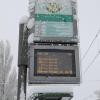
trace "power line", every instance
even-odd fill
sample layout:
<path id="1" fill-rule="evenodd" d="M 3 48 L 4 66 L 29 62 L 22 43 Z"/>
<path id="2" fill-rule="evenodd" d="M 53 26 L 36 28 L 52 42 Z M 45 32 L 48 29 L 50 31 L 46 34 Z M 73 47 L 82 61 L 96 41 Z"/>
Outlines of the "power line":
<path id="1" fill-rule="evenodd" d="M 84 59 L 87 55 L 90 49 L 98 36 L 99 36 L 100 30 L 99 30 L 93 39 L 85 53 L 82 58 L 83 61 Z"/>
<path id="2" fill-rule="evenodd" d="M 98 57 L 100 55 L 100 51 L 99 50 L 93 59 L 84 72 L 83 75 L 85 75 L 85 74 L 95 61 Z"/>

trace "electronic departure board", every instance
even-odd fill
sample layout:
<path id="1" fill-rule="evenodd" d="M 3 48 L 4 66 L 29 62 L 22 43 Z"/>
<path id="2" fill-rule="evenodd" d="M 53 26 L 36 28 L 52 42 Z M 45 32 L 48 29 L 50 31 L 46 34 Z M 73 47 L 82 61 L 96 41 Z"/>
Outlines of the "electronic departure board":
<path id="1" fill-rule="evenodd" d="M 30 46 L 29 61 L 29 83 L 32 84 L 63 84 L 67 83 L 68 84 L 79 84 L 80 82 L 80 76 L 79 59 L 79 55 L 78 46 L 60 46 L 54 45 L 56 46 L 50 45 L 35 45 L 31 44 Z"/>
<path id="2" fill-rule="evenodd" d="M 36 59 L 34 59 L 35 61 L 34 60 L 35 66 L 35 75 L 40 75 L 55 76 L 60 76 L 58 75 L 63 76 L 75 76 L 75 52 L 71 50 L 72 51 L 66 50 L 52 50 L 48 49 L 44 50 L 46 49 L 40 49 L 42 50 L 37 49 L 34 54 L 35 54 Z"/>

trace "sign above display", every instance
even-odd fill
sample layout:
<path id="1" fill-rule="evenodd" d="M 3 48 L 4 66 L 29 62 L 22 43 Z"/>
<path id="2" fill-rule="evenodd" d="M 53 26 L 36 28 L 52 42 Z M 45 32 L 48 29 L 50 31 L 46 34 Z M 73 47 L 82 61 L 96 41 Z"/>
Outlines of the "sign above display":
<path id="1" fill-rule="evenodd" d="M 69 0 L 38 0 L 36 1 L 35 10 L 35 36 L 37 36 L 41 38 L 42 37 L 73 37 L 73 19 L 72 10 L 71 1 Z"/>
<path id="2" fill-rule="evenodd" d="M 54 14 L 67 15 L 72 15 L 72 11 L 71 0 L 36 0 L 36 6 L 35 13 L 38 14 Z"/>

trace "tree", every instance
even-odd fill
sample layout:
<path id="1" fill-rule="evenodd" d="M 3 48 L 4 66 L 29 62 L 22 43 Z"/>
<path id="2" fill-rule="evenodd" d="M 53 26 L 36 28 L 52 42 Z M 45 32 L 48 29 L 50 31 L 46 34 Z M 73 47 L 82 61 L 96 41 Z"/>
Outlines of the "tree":
<path id="1" fill-rule="evenodd" d="M 5 86 L 5 100 L 15 100 L 14 97 L 17 96 L 17 80 L 16 75 L 17 75 L 15 67 L 14 68 L 11 73 L 8 79 L 8 81 L 6 85 Z"/>
<path id="2" fill-rule="evenodd" d="M 14 99 L 10 99 L 9 96 L 13 97 L 13 95 L 11 96 L 10 93 L 11 92 L 16 90 L 15 87 L 16 75 L 17 75 L 15 70 L 14 68 L 12 72 L 11 73 L 11 68 L 13 57 L 10 53 L 10 49 L 11 49 L 9 42 L 7 40 L 5 43 L 2 41 L 0 41 L 0 100 L 14 100 Z"/>

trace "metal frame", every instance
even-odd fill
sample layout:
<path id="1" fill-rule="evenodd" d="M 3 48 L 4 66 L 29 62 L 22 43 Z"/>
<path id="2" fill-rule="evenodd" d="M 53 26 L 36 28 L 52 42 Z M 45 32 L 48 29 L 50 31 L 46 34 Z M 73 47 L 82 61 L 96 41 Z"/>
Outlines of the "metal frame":
<path id="1" fill-rule="evenodd" d="M 32 84 L 79 84 L 80 82 L 80 75 L 79 60 L 79 53 L 78 46 L 53 46 L 49 45 L 51 46 L 46 45 L 48 46 L 44 45 L 32 45 L 31 44 L 30 49 L 29 60 L 30 58 L 29 63 L 29 83 Z M 76 71 L 76 76 L 72 77 L 74 76 L 69 77 L 63 76 L 35 76 L 34 73 L 34 53 L 35 49 L 53 49 L 68 50 L 74 50 L 75 52 L 75 57 Z"/>
<path id="2" fill-rule="evenodd" d="M 27 99 L 30 100 L 48 100 L 49 99 L 50 100 L 52 99 L 55 100 L 53 99 L 58 100 L 62 100 L 63 97 L 66 97 L 66 100 L 71 100 L 73 97 L 73 93 L 71 92 L 69 93 L 34 93 Z"/>
<path id="3" fill-rule="evenodd" d="M 42 41 L 45 42 L 43 41 L 50 42 L 60 42 L 73 43 L 78 43 L 79 41 L 77 37 L 78 36 L 68 37 L 47 37 L 39 36 L 34 36 L 34 38 L 37 38 L 38 37 L 38 40 L 34 40 L 34 42 L 41 41 Z"/>

